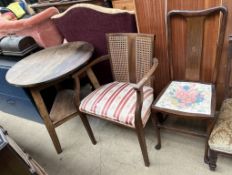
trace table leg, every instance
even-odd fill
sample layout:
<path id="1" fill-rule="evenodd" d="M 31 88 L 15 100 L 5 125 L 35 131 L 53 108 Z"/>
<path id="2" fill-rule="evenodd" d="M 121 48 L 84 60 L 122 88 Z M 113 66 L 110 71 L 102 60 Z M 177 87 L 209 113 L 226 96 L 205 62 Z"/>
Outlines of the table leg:
<path id="1" fill-rule="evenodd" d="M 51 138 L 57 153 L 59 153 L 58 154 L 62 152 L 61 146 L 56 133 L 55 128 L 49 116 L 49 114 L 45 105 L 42 97 L 39 90 L 34 89 L 32 89 L 30 90 L 35 103 L 40 114 L 44 121 L 46 127 Z"/>

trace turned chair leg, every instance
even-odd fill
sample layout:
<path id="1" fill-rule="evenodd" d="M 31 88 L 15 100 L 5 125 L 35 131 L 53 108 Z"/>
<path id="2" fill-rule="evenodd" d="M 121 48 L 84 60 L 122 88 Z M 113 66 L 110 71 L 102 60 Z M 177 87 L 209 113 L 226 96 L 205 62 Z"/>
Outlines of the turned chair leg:
<path id="1" fill-rule="evenodd" d="M 216 167 L 217 157 L 217 153 L 214 151 L 210 149 L 209 150 L 209 166 L 210 170 L 215 171 Z"/>
<path id="2" fill-rule="evenodd" d="M 142 153 L 144 161 L 145 166 L 147 166 L 147 168 L 150 164 L 148 156 L 147 148 L 144 134 L 144 131 L 142 127 L 140 127 L 142 128 L 138 127 L 136 128 L 135 128 L 137 135 L 140 146 Z"/>
<path id="3" fill-rule="evenodd" d="M 205 146 L 204 157 L 204 161 L 207 165 L 209 163 L 209 159 L 208 152 L 209 152 L 208 139 L 206 139 L 205 143 L 206 141 Z"/>
<path id="4" fill-rule="evenodd" d="M 205 142 L 205 150 L 204 157 L 204 161 L 207 165 L 209 162 L 209 156 L 208 158 L 209 152 L 209 147 L 208 142 L 212 129 L 214 125 L 214 120 L 209 120 L 209 122 L 208 120 L 206 124 L 207 128 L 207 136 Z"/>
<path id="5" fill-rule="evenodd" d="M 94 145 L 97 143 L 91 128 L 87 118 L 88 117 L 83 114 L 84 113 L 79 113 L 79 115 L 83 123 L 85 128 L 92 143 Z"/>
<path id="6" fill-rule="evenodd" d="M 157 145 L 154 147 L 158 150 L 161 149 L 161 141 L 160 132 L 160 128 L 158 126 L 158 119 L 156 114 L 152 114 L 152 122 L 155 128 L 155 129 L 157 136 Z"/>

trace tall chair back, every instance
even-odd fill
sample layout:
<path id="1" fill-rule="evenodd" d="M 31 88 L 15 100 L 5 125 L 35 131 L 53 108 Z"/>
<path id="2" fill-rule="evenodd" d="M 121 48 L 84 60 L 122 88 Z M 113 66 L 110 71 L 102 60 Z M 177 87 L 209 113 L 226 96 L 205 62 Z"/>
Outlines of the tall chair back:
<path id="1" fill-rule="evenodd" d="M 109 34 L 107 35 L 110 58 L 111 58 L 111 65 L 113 73 L 113 78 L 117 81 L 121 82 L 125 82 L 136 83 L 140 81 L 145 74 L 149 71 L 152 66 L 153 51 L 154 45 L 154 35 L 142 34 L 134 34 L 118 33 L 116 34 Z M 148 81 L 146 85 L 151 86 L 153 80 Z"/>
<path id="2" fill-rule="evenodd" d="M 224 39 L 226 25 L 227 11 L 225 7 L 217 7 L 209 9 L 198 11 L 175 10 L 168 12 L 167 23 L 168 45 L 168 55 L 170 63 L 170 75 L 171 79 L 205 82 L 215 83 L 217 78 L 220 60 Z M 219 27 L 218 32 L 213 32 L 218 36 L 212 36 L 215 34 L 210 34 L 206 33 L 206 18 L 220 18 L 214 21 L 219 22 Z M 172 28 L 173 19 L 175 19 L 183 22 L 179 26 L 178 31 L 173 29 Z M 181 48 L 178 44 L 179 39 L 184 39 L 184 44 Z M 212 41 L 210 45 L 205 43 L 209 43 L 208 40 Z M 210 48 L 210 52 L 207 51 L 206 47 Z M 185 36 L 181 36 L 182 33 Z M 175 36 L 173 35 L 175 32 Z"/>

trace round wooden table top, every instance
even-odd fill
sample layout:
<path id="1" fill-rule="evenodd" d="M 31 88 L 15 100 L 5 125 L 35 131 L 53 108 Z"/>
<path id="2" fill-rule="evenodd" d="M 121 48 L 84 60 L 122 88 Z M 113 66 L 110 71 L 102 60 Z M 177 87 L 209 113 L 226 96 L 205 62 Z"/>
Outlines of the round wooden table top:
<path id="1" fill-rule="evenodd" d="M 35 53 L 23 59 L 17 63 L 7 72 L 6 76 L 6 80 L 11 84 L 16 86 L 27 87 L 33 87 L 37 86 L 60 79 L 71 74 L 77 70 L 83 65 L 88 62 L 92 55 L 94 49 L 92 45 L 86 42 L 79 41 L 77 42 L 73 42 L 45 49 Z"/>

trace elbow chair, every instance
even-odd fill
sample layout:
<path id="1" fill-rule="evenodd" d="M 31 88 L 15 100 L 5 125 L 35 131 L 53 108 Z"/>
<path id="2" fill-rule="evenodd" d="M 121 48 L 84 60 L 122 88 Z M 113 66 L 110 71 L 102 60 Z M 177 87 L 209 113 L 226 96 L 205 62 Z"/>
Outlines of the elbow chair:
<path id="1" fill-rule="evenodd" d="M 79 114 L 82 119 L 88 115 L 93 116 L 116 123 L 136 130 L 143 157 L 145 166 L 149 166 L 149 162 L 143 129 L 147 122 L 151 113 L 151 105 L 153 101 L 152 75 L 156 69 L 158 62 L 155 57 L 152 61 L 153 56 L 154 42 L 154 36 L 146 34 L 122 34 L 116 33 L 114 34 L 107 34 L 109 54 L 96 60 L 75 74 L 74 77 L 76 81 L 76 86 L 79 87 L 79 75 L 84 71 L 88 71 L 92 66 L 105 60 L 110 60 L 112 72 L 113 72 L 114 81 L 98 88 L 87 96 L 80 103 L 79 97 L 76 98 L 77 106 L 79 106 Z M 95 141 L 91 128 L 86 127 L 92 141 Z M 85 125 L 89 126 L 89 124 Z"/>

